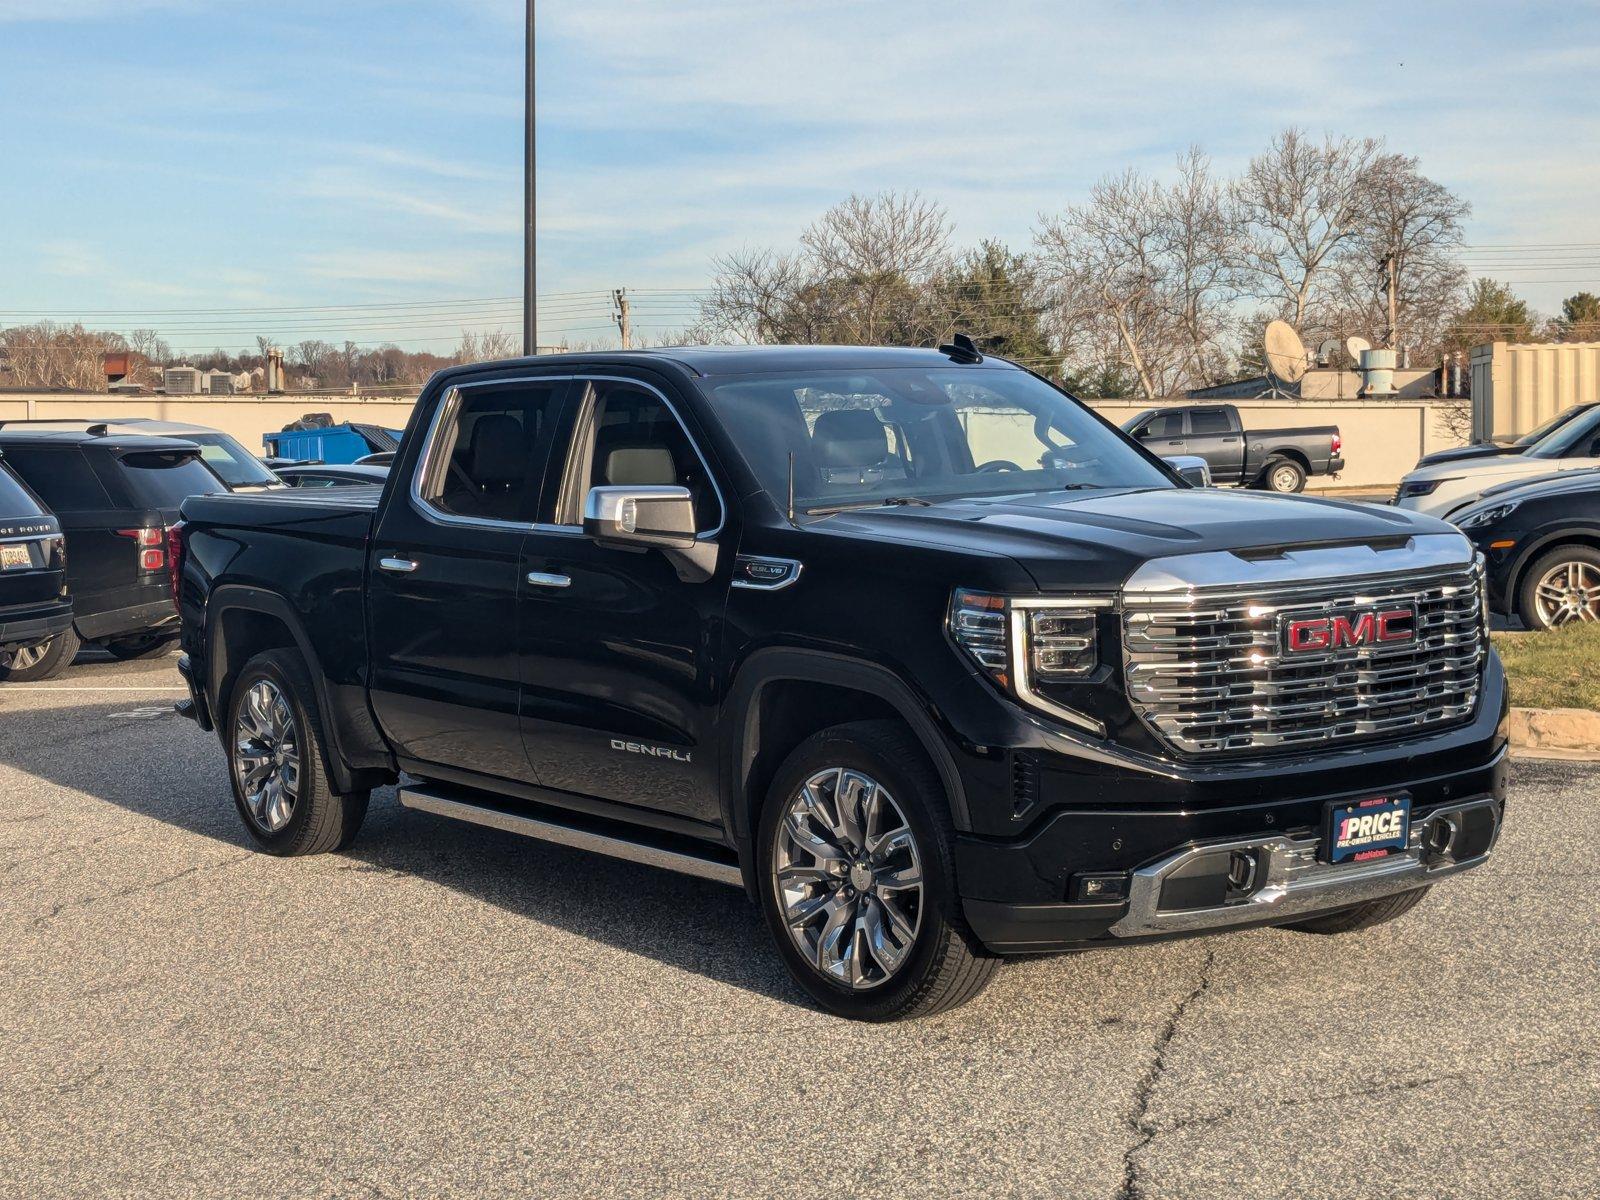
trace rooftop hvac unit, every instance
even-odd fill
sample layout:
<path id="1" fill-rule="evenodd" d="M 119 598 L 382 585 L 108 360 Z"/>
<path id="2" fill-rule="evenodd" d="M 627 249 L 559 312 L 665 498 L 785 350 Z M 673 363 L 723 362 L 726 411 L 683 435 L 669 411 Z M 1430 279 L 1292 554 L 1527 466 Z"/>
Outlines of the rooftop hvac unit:
<path id="1" fill-rule="evenodd" d="M 202 389 L 202 373 L 195 367 L 181 366 L 166 369 L 163 374 L 164 390 L 169 394 L 181 394 L 186 395 L 199 394 Z"/>
<path id="2" fill-rule="evenodd" d="M 227 395 L 234 393 L 234 380 L 231 373 L 220 370 L 213 370 L 206 373 L 205 382 L 205 390 L 214 395 Z"/>

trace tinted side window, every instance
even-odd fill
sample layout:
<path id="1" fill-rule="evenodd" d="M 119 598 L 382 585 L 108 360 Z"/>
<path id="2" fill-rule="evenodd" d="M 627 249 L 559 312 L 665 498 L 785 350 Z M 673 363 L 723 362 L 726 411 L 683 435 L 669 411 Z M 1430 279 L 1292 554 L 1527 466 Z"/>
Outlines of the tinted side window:
<path id="1" fill-rule="evenodd" d="M 1183 433 L 1183 414 L 1179 412 L 1158 415 L 1152 418 L 1146 425 L 1143 436 L 1150 437 L 1181 437 Z"/>
<path id="2" fill-rule="evenodd" d="M 4 448 L 6 462 L 51 509 L 58 513 L 100 510 L 114 507 L 103 486 L 80 450 L 73 446 L 29 446 L 9 445 Z"/>
<path id="3" fill-rule="evenodd" d="M 476 387 L 459 391 L 446 400 L 446 407 L 423 469 L 420 492 L 426 502 L 443 512 L 471 518 L 525 523 L 535 521 L 549 431 L 564 381 Z"/>
<path id="4" fill-rule="evenodd" d="M 610 381 L 588 382 L 579 407 L 579 420 L 565 474 L 557 519 L 564 524 L 578 524 L 584 497 L 592 486 L 685 486 L 694 498 L 697 529 L 703 532 L 715 528 L 721 519 L 719 503 L 705 468 L 687 433 L 668 404 L 656 393 L 634 385 Z"/>
<path id="5" fill-rule="evenodd" d="M 1190 426 L 1192 434 L 1199 435 L 1224 434 L 1230 432 L 1230 424 L 1226 413 L 1222 410 L 1195 409 L 1190 411 Z"/>
<path id="6" fill-rule="evenodd" d="M 40 504 L 19 480 L 5 465 L 4 461 L 0 459 L 0 520 L 22 517 L 32 517 L 42 515 Z"/>

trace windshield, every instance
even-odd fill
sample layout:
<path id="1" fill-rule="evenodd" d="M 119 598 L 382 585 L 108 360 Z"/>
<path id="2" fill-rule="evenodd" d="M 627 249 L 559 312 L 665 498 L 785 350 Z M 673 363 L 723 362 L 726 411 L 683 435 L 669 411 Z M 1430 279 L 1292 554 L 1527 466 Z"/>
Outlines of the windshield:
<path id="1" fill-rule="evenodd" d="M 934 368 L 855 372 L 823 371 L 800 374 L 747 375 L 709 386 L 710 397 L 764 487 L 776 499 L 787 495 L 789 455 L 793 454 L 795 508 L 814 512 L 861 505 L 1085 488 L 1158 488 L 1175 486 L 1168 476 L 1077 402 L 1034 377 L 1011 369 Z"/>
<path id="2" fill-rule="evenodd" d="M 233 438 L 219 431 L 174 435 L 200 446 L 202 458 L 229 487 L 273 486 L 281 482 L 260 460 Z"/>
<path id="3" fill-rule="evenodd" d="M 1566 422 L 1544 436 L 1538 443 L 1528 450 L 1526 456 L 1530 458 L 1559 458 L 1575 453 L 1582 457 L 1593 454 L 1588 444 L 1600 433 L 1600 405 L 1589 409 L 1577 418 Z"/>

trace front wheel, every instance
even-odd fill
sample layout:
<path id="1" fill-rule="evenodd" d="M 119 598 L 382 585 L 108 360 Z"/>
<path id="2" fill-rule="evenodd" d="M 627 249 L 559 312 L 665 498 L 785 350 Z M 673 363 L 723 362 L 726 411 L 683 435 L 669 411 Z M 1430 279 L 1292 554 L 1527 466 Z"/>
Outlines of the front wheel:
<path id="1" fill-rule="evenodd" d="M 1586 545 L 1572 544 L 1558 547 L 1541 556 L 1525 573 L 1516 598 L 1518 614 L 1528 629 L 1545 630 L 1573 623 L 1600 621 L 1600 551 Z"/>
<path id="2" fill-rule="evenodd" d="M 370 792 L 337 793 L 326 765 L 327 753 L 314 688 L 303 661 L 293 650 L 266 650 L 247 662 L 230 692 L 225 732 L 235 804 L 252 838 L 265 852 L 283 856 L 297 856 L 343 849 L 353 841 L 365 817 Z"/>
<path id="3" fill-rule="evenodd" d="M 779 769 L 762 811 L 757 848 L 763 910 L 781 956 L 795 981 L 827 1011 L 857 1020 L 884 1021 L 931 1015 L 963 1004 L 984 990 L 998 963 L 981 949 L 961 917 L 952 864 L 953 833 L 939 780 L 908 731 L 893 722 L 861 722 L 825 730 L 800 745 Z"/>
<path id="4" fill-rule="evenodd" d="M 0 681 L 15 682 L 35 682 L 53 678 L 73 663 L 81 644 L 75 630 L 70 628 L 48 641 L 0 653 Z"/>

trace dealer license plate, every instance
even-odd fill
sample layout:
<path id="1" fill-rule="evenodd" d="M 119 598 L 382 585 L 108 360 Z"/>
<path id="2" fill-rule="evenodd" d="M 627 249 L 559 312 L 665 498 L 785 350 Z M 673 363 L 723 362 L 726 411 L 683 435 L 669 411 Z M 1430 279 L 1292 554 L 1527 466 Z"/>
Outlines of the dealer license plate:
<path id="1" fill-rule="evenodd" d="M 1401 794 L 1330 804 L 1326 811 L 1322 858 L 1328 862 L 1363 861 L 1387 856 L 1406 847 L 1409 839 L 1410 795 Z"/>
<path id="2" fill-rule="evenodd" d="M 0 569 L 29 569 L 32 564 L 29 546 L 25 544 L 12 544 L 8 545 L 0 545 Z"/>

